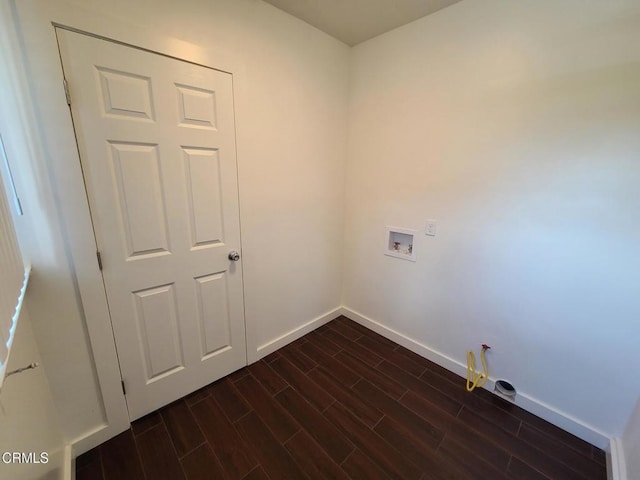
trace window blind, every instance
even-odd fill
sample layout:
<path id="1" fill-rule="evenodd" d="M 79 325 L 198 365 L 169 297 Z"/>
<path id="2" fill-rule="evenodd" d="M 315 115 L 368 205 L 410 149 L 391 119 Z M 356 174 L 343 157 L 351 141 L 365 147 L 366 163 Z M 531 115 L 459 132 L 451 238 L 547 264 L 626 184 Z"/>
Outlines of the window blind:
<path id="1" fill-rule="evenodd" d="M 15 328 L 19 315 L 28 277 L 28 271 L 25 271 L 17 240 L 2 178 L 0 178 L 0 386 L 2 385 L 6 370 L 6 366 Z"/>

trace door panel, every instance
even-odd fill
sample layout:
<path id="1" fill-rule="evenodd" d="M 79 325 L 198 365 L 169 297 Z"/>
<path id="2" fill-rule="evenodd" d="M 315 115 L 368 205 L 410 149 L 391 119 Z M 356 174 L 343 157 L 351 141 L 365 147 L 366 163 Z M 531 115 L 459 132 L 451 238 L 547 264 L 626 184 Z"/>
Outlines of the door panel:
<path id="1" fill-rule="evenodd" d="M 191 86 L 176 84 L 178 97 L 180 125 L 186 127 L 192 127 L 214 130 L 216 129 L 216 115 L 215 92 L 210 90 L 196 88 Z"/>
<path id="2" fill-rule="evenodd" d="M 135 301 L 135 316 L 140 344 L 142 348 L 147 382 L 154 380 L 160 375 L 172 370 L 183 368 L 182 349 L 177 339 L 179 339 L 178 316 L 175 287 L 171 284 L 153 288 L 133 293 Z"/>
<path id="3" fill-rule="evenodd" d="M 103 263 L 103 276 L 131 420 L 135 419 L 245 365 L 246 361 L 241 262 L 233 263 L 228 258 L 229 250 L 240 250 L 240 241 L 232 82 L 230 74 L 66 30 L 57 29 L 64 72 L 70 88 L 72 103 L 71 107 L 95 232 Z"/>
<path id="4" fill-rule="evenodd" d="M 110 142 L 110 154 L 112 178 L 114 192 L 112 196 L 116 198 L 120 217 L 121 236 L 128 260 L 138 256 L 164 252 L 169 253 L 165 199 L 160 176 L 160 165 L 157 145 L 145 145 Z"/>
<path id="5" fill-rule="evenodd" d="M 204 276 L 196 279 L 197 285 L 197 296 L 201 343 L 201 357 L 205 358 L 214 354 L 230 345 L 230 321 L 227 303 L 228 298 L 225 273 L 221 272 L 216 274 Z"/>
<path id="6" fill-rule="evenodd" d="M 116 71 L 98 67 L 96 67 L 101 85 L 101 93 L 103 100 L 105 114 L 141 119 L 154 121 L 151 99 L 151 78 L 140 76 L 125 72 Z"/>
<path id="7" fill-rule="evenodd" d="M 184 148 L 183 152 L 187 174 L 187 186 L 190 212 L 190 227 L 192 238 L 192 248 L 201 247 L 223 242 L 222 213 L 220 170 L 218 151 L 209 149 L 188 149 Z"/>

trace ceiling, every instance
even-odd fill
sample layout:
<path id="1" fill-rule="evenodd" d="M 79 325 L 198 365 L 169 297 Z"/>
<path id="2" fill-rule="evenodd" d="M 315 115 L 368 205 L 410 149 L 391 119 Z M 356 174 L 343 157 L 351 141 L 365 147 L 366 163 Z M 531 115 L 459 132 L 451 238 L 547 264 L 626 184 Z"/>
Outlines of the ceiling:
<path id="1" fill-rule="evenodd" d="M 359 43 L 430 14 L 455 3 L 461 0 L 265 0 L 265 1 L 290 14 L 308 23 L 351 46 Z"/>

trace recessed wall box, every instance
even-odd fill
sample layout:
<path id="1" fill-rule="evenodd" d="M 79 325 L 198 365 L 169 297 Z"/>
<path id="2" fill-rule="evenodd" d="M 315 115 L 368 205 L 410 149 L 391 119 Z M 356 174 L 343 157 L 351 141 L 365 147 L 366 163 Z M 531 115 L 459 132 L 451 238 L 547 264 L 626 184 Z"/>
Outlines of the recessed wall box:
<path id="1" fill-rule="evenodd" d="M 416 262 L 416 257 L 414 245 L 415 230 L 387 226 L 386 231 L 387 233 L 384 254 L 390 256 Z"/>

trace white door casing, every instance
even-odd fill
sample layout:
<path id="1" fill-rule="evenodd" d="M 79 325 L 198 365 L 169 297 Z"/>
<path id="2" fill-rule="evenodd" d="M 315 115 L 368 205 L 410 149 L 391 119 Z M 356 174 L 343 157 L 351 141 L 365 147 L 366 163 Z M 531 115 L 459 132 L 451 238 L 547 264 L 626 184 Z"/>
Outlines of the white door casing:
<path id="1" fill-rule="evenodd" d="M 245 365 L 246 351 L 241 262 L 230 262 L 228 252 L 240 249 L 240 238 L 232 80 L 231 74 L 165 56 L 62 29 L 57 29 L 63 67 L 71 96 L 71 108 L 103 274 L 121 370 L 127 391 L 127 403 L 131 420 L 141 416 Z"/>

